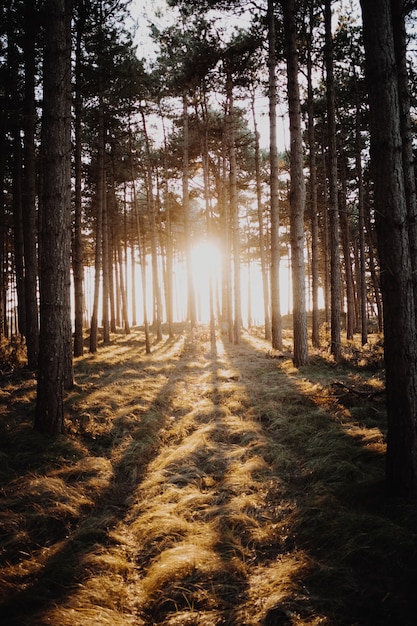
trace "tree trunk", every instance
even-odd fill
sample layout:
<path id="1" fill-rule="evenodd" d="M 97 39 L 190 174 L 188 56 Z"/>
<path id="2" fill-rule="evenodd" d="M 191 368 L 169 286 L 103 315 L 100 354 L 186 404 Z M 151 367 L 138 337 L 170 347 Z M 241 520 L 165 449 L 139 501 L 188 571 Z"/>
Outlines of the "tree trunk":
<path id="1" fill-rule="evenodd" d="M 308 92 L 307 99 L 308 131 L 309 157 L 309 207 L 311 226 L 311 261 L 312 293 L 312 345 L 316 348 L 320 346 L 320 326 L 318 296 L 319 284 L 319 259 L 318 252 L 319 248 L 318 229 L 317 186 L 317 175 L 314 122 L 314 101 L 312 79 L 312 47 L 313 17 L 313 9 L 311 6 L 310 11 L 310 24 L 307 41 L 307 88 Z"/>
<path id="2" fill-rule="evenodd" d="M 328 136 L 328 154 L 329 164 L 328 168 L 329 190 L 328 208 L 329 218 L 329 227 L 331 295 L 331 353 L 337 362 L 341 357 L 341 290 L 339 236 L 339 220 L 337 196 L 337 160 L 336 137 L 336 119 L 335 96 L 333 61 L 333 48 L 331 24 L 331 0 L 325 0 L 325 36 L 326 40 L 325 51 L 326 77 L 327 120 Z"/>
<path id="3" fill-rule="evenodd" d="M 103 343 L 106 344 L 110 343 L 110 317 L 109 313 L 110 295 L 110 276 L 112 272 L 112 262 L 111 243 L 109 219 L 109 212 L 107 186 L 107 176 L 105 162 L 105 157 L 98 167 L 103 168 L 102 179 L 104 185 L 102 199 L 103 199 L 102 210 L 102 260 L 103 286 L 102 312 L 103 332 Z M 104 148 L 103 153 L 104 156 Z"/>
<path id="4" fill-rule="evenodd" d="M 354 287 L 354 282 L 351 258 L 350 243 L 350 229 L 347 211 L 346 166 L 345 159 L 341 157 L 340 172 L 341 186 L 339 211 L 340 227 L 344 260 L 347 308 L 346 315 L 346 338 L 352 341 L 355 330 L 355 310 Z"/>
<path id="5" fill-rule="evenodd" d="M 290 226 L 293 302 L 293 361 L 296 368 L 305 365 L 308 361 L 308 345 L 307 322 L 305 295 L 305 278 L 304 255 L 305 243 L 304 228 L 305 190 L 303 167 L 303 155 L 300 101 L 298 79 L 298 61 L 297 38 L 295 18 L 295 0 L 282 0 L 284 19 L 285 45 L 287 65 L 287 85 L 290 127 Z"/>
<path id="6" fill-rule="evenodd" d="M 240 266 L 240 243 L 239 210 L 237 192 L 237 168 L 235 138 L 235 126 L 234 117 L 233 84 L 231 72 L 227 70 L 226 86 L 227 108 L 227 131 L 229 162 L 229 184 L 230 192 L 229 196 L 232 233 L 233 251 L 234 305 L 233 309 L 234 313 L 233 318 L 233 342 L 238 345 L 241 340 L 241 323 L 242 319 L 241 310 L 241 289 Z"/>
<path id="7" fill-rule="evenodd" d="M 265 340 L 270 341 L 272 337 L 271 332 L 270 305 L 267 265 L 264 226 L 264 220 L 262 200 L 262 191 L 260 165 L 260 146 L 255 107 L 255 95 L 253 94 L 251 101 L 252 118 L 254 127 L 255 143 L 255 166 L 256 188 L 259 240 L 260 258 L 264 304 L 264 334 Z"/>
<path id="8" fill-rule="evenodd" d="M 36 175 L 35 140 L 36 113 L 35 108 L 35 86 L 36 58 L 35 54 L 36 12 L 33 3 L 25 3 L 25 30 L 24 49 L 25 83 L 24 106 L 23 110 L 24 140 L 23 203 L 23 231 L 25 266 L 25 289 L 26 339 L 28 367 L 36 371 L 38 364 L 39 338 L 37 286 L 38 267 L 37 256 L 37 236 L 36 191 L 35 187 Z"/>
<path id="9" fill-rule="evenodd" d="M 104 126 L 104 106 L 102 96 L 99 96 L 98 145 L 97 161 L 98 163 L 97 188 L 95 201 L 96 205 L 95 253 L 95 271 L 93 305 L 92 315 L 90 329 L 90 344 L 89 348 L 92 353 L 97 352 L 98 342 L 98 313 L 100 286 L 100 277 L 102 265 L 102 243 L 103 221 L 103 207 L 105 190 L 104 167 L 104 135 L 105 131 Z"/>
<path id="10" fill-rule="evenodd" d="M 6 323 L 6 297 L 8 280 L 7 275 L 6 235 L 5 212 L 5 181 L 6 161 L 5 157 L 6 153 L 6 110 L 5 95 L 0 92 L 0 343 L 6 335 L 7 324 Z"/>
<path id="11" fill-rule="evenodd" d="M 183 170 L 182 183 L 183 205 L 184 225 L 185 247 L 187 274 L 188 302 L 188 315 L 190 322 L 191 329 L 195 328 L 196 324 L 196 311 L 195 294 L 191 263 L 191 245 L 189 227 L 189 136 L 189 126 L 187 97 L 183 94 Z"/>
<path id="12" fill-rule="evenodd" d="M 74 357 L 83 356 L 84 347 L 83 342 L 83 308 L 84 304 L 83 281 L 83 255 L 82 232 L 82 146 L 81 127 L 82 109 L 81 46 L 86 16 L 81 2 L 78 7 L 79 14 L 76 26 L 75 76 L 74 115 L 74 165 L 75 187 L 74 226 L 72 253 L 74 288 Z"/>
<path id="13" fill-rule="evenodd" d="M 360 295 L 359 300 L 360 304 L 361 342 L 363 346 L 368 342 L 367 306 L 366 264 L 365 235 L 364 200 L 362 162 L 362 151 L 361 128 L 360 120 L 361 116 L 360 103 L 356 73 L 354 79 L 355 91 L 355 104 L 356 108 L 355 125 L 355 162 L 358 191 L 358 217 L 359 239 L 359 277 L 360 279 L 359 286 Z"/>
<path id="14" fill-rule="evenodd" d="M 276 118 L 277 96 L 276 73 L 276 42 L 274 0 L 268 0 L 268 65 L 269 77 L 268 88 L 270 135 L 270 200 L 271 222 L 271 271 L 270 275 L 271 285 L 271 321 L 272 347 L 277 350 L 282 350 L 282 325 L 280 301 L 280 286 L 279 281 L 280 259 L 280 240 L 279 231 L 280 223 L 278 189 L 278 159 Z"/>
<path id="15" fill-rule="evenodd" d="M 26 335 L 25 294 L 24 251 L 22 203 L 22 157 L 21 124 L 20 118 L 22 105 L 19 94 L 18 87 L 19 63 L 18 49 L 13 31 L 13 19 L 11 15 L 7 25 L 7 64 L 9 69 L 10 93 L 10 132 L 12 139 L 12 160 L 11 164 L 12 186 L 12 201 L 13 223 L 14 265 L 16 281 L 18 325 L 18 332 L 22 335 Z"/>
<path id="16" fill-rule="evenodd" d="M 417 496 L 417 445 L 416 426 L 417 404 L 417 337 L 413 287 L 410 234 L 408 221 L 407 192 L 404 171 L 400 97 L 397 72 L 399 65 L 396 61 L 390 0 L 380 0 L 377 12 L 373 1 L 361 0 L 368 90 L 370 108 L 371 154 L 375 184 L 375 217 L 381 272 L 381 286 L 384 310 L 384 338 L 388 424 L 386 469 L 388 486 L 394 495 L 409 498 Z"/>
<path id="17" fill-rule="evenodd" d="M 34 426 L 36 430 L 55 436 L 62 432 L 64 420 L 63 391 L 65 379 L 66 357 L 68 349 L 67 334 L 70 323 L 69 292 L 70 278 L 70 230 L 71 170 L 70 165 L 71 143 L 71 0 L 46 0 L 45 20 L 45 41 L 43 85 L 42 148 L 43 195 L 41 208 L 42 212 L 40 292 L 40 345 L 36 411 Z"/>

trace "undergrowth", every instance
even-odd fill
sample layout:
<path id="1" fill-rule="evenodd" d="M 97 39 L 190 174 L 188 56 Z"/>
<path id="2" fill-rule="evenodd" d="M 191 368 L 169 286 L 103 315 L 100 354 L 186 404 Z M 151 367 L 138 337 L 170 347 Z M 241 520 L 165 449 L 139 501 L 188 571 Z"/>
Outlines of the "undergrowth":
<path id="1" fill-rule="evenodd" d="M 145 354 L 143 333 L 138 328 L 128 336 L 115 336 L 111 344 L 75 360 L 76 384 L 66 398 L 66 433 L 54 441 L 33 432 L 32 425 L 37 382 L 16 363 L 2 371 L 0 417 L 0 484 L 2 504 L 0 515 L 0 623 L 5 626 L 88 626 L 93 625 L 298 626 L 410 626 L 415 623 L 416 537 L 416 509 L 390 500 L 385 492 L 384 465 L 386 420 L 382 352 L 377 338 L 362 350 L 353 342 L 345 345 L 343 362 L 335 366 L 325 350 L 312 352 L 309 366 L 294 368 L 289 354 L 272 352 L 257 329 L 245 334 L 239 346 L 229 344 L 223 336 L 210 344 L 208 332 L 184 333 L 153 344 L 151 356 Z"/>

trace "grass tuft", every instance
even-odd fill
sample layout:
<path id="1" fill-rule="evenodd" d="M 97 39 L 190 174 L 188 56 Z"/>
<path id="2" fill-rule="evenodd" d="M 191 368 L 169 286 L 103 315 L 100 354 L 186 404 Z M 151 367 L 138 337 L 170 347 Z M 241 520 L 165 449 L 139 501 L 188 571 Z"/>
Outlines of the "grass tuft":
<path id="1" fill-rule="evenodd" d="M 152 344 L 152 355 L 146 355 L 143 329 L 135 329 L 129 336 L 117 335 L 109 346 L 75 360 L 76 386 L 66 395 L 66 433 L 54 441 L 32 432 L 36 382 L 13 358 L 0 386 L 0 483 L 3 507 L 0 513 L 0 623 L 10 626 L 76 625 L 152 626 L 354 626 L 412 626 L 415 621 L 415 581 L 417 577 L 417 519 L 415 508 L 386 497 L 384 479 L 386 422 L 381 345 L 376 335 L 363 350 L 358 341 L 345 343 L 343 363 L 336 365 L 325 350 L 313 350 L 309 365 L 295 369 L 289 352 L 291 333 L 285 326 L 285 352 L 272 353 L 259 328 L 244 334 L 238 347 L 220 338 L 212 345 L 203 330 Z"/>

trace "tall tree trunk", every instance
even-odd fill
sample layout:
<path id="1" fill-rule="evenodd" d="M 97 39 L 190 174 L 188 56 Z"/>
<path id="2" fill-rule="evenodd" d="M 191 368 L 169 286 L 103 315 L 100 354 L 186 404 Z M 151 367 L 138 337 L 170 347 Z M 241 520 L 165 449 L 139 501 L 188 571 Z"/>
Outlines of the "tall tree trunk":
<path id="1" fill-rule="evenodd" d="M 107 175 L 105 163 L 105 158 L 99 166 L 104 168 L 103 174 L 104 188 L 103 192 L 102 219 L 102 226 L 103 230 L 102 237 L 102 262 L 103 284 L 102 314 L 103 330 L 103 340 L 104 344 L 110 343 L 110 317 L 109 313 L 110 295 L 110 276 L 112 272 L 112 263 L 111 242 L 109 218 L 108 196 L 107 189 Z"/>
<path id="2" fill-rule="evenodd" d="M 5 94 L 0 93 L 0 343 L 6 335 L 7 324 L 6 323 L 6 297 L 8 280 L 7 275 L 6 234 L 5 213 L 5 184 L 6 162 L 5 156 L 7 151 L 6 148 L 7 144 L 6 139 L 6 102 Z"/>
<path id="3" fill-rule="evenodd" d="M 309 31 L 307 37 L 307 88 L 308 92 L 307 99 L 309 159 L 309 207 L 311 226 L 311 266 L 312 288 L 312 345 L 316 348 L 320 346 L 320 326 L 318 292 L 319 294 L 319 258 L 318 217 L 317 194 L 317 174 L 314 121 L 314 102 L 312 78 L 312 70 L 313 66 L 312 59 L 313 8 L 311 6 L 309 20 L 310 20 Z"/>
<path id="4" fill-rule="evenodd" d="M 361 341 L 363 346 L 367 343 L 368 339 L 367 306 L 366 264 L 365 235 L 364 202 L 362 159 L 361 118 L 361 111 L 356 72 L 354 76 L 355 94 L 355 105 L 356 109 L 355 122 L 355 163 L 358 191 L 358 217 L 359 239 L 359 273 L 360 281 L 359 286 L 360 296 L 359 300 L 360 304 Z"/>
<path id="5" fill-rule="evenodd" d="M 331 0 L 325 0 L 325 38 L 326 42 L 325 49 L 326 81 L 327 117 L 328 139 L 328 154 L 329 164 L 328 168 L 329 190 L 328 208 L 329 218 L 329 229 L 331 288 L 331 353 L 337 362 L 341 357 L 341 292 L 339 234 L 339 221 L 337 189 L 337 158 L 336 135 L 336 117 L 333 59 L 333 47 L 331 23 Z"/>
<path id="6" fill-rule="evenodd" d="M 182 185 L 183 205 L 184 225 L 185 245 L 188 297 L 188 317 L 190 321 L 191 330 L 196 327 L 196 310 L 195 293 L 193 281 L 191 254 L 191 247 L 189 221 L 189 214 L 190 210 L 189 205 L 189 120 L 187 98 L 185 94 L 183 96 L 183 168 Z"/>
<path id="7" fill-rule="evenodd" d="M 413 272 L 407 201 L 407 188 L 405 183 L 400 99 L 401 95 L 398 83 L 398 59 L 396 64 L 391 5 L 390 0 L 380 0 L 377 11 L 372 0 L 361 0 L 367 79 L 370 109 L 371 153 L 375 183 L 375 220 L 381 269 L 381 286 L 384 310 L 384 339 L 388 425 L 386 466 L 388 486 L 394 495 L 414 499 L 417 494 L 417 439 L 416 426 L 417 404 L 417 338 Z"/>
<path id="8" fill-rule="evenodd" d="M 83 3 L 79 3 L 78 9 L 79 13 L 76 25 L 75 75 L 74 116 L 74 165 L 75 187 L 74 228 L 72 247 L 72 253 L 74 288 L 74 357 L 83 356 L 84 347 L 83 342 L 83 310 L 84 304 L 83 281 L 83 255 L 82 232 L 82 144 L 81 129 L 82 107 L 81 46 L 86 17 Z"/>
<path id="9" fill-rule="evenodd" d="M 233 342 L 238 345 L 241 340 L 241 323 L 242 319 L 241 310 L 240 244 L 239 211 L 237 189 L 237 166 L 236 157 L 235 134 L 233 87 L 233 82 L 231 73 L 228 69 L 226 80 L 227 114 L 227 130 L 229 161 L 229 182 L 230 192 L 229 197 L 233 247 L 233 268 L 234 288 Z"/>
<path id="10" fill-rule="evenodd" d="M 396 60 L 400 113 L 400 128 L 402 143 L 402 152 L 405 192 L 408 217 L 411 260 L 413 271 L 415 307 L 417 311 L 417 210 L 415 164 L 413 148 L 414 135 L 410 113 L 410 102 L 409 83 L 407 67 L 407 35 L 405 25 L 405 0 L 391 0 L 395 59 Z"/>
<path id="11" fill-rule="evenodd" d="M 350 229 L 347 211 L 346 166 L 345 160 L 342 156 L 340 160 L 340 177 L 341 183 L 339 211 L 340 227 L 344 260 L 347 310 L 346 313 L 346 336 L 348 340 L 352 340 L 355 330 L 355 310 L 354 287 L 354 281 L 351 258 L 350 243 Z"/>
<path id="12" fill-rule="evenodd" d="M 162 123 L 164 143 L 163 162 L 163 199 L 165 207 L 166 223 L 166 314 L 169 338 L 172 338 L 174 334 L 173 331 L 173 248 L 172 234 L 171 213 L 171 204 L 169 190 L 169 178 L 167 160 L 168 148 L 164 116 L 160 106 L 160 115 Z"/>
<path id="13" fill-rule="evenodd" d="M 104 146 L 104 138 L 105 134 L 104 121 L 104 105 L 102 96 L 99 96 L 98 113 L 98 138 L 97 167 L 98 171 L 97 182 L 97 188 L 95 201 L 96 205 L 95 253 L 95 271 L 93 305 L 90 329 L 90 343 L 89 348 L 92 353 L 97 352 L 98 342 L 98 312 L 100 288 L 100 278 L 102 266 L 102 247 L 103 225 L 103 209 L 105 190 Z"/>
<path id="14" fill-rule="evenodd" d="M 290 170 L 291 174 L 290 189 L 290 229 L 293 297 L 293 339 L 294 343 L 293 360 L 296 367 L 300 367 L 308 362 L 308 344 L 305 284 L 304 251 L 305 247 L 304 226 L 305 192 L 303 165 L 303 155 L 300 101 L 298 79 L 298 60 L 297 39 L 295 17 L 295 0 L 282 0 L 284 19 L 285 43 L 287 66 L 287 83 L 290 129 Z"/>
<path id="15" fill-rule="evenodd" d="M 278 161 L 276 115 L 277 101 L 276 68 L 276 35 L 274 5 L 274 0 L 268 0 L 268 69 L 269 75 L 268 88 L 270 135 L 270 200 L 271 222 L 271 270 L 270 274 L 271 286 L 271 323 L 272 347 L 277 350 L 282 350 L 282 324 L 280 300 L 280 285 L 279 281 L 280 263 L 280 238 L 279 231 L 280 223 L 278 189 Z"/>
<path id="16" fill-rule="evenodd" d="M 10 132 L 12 139 L 12 161 L 11 165 L 12 183 L 12 205 L 14 234 L 13 238 L 14 248 L 14 265 L 16 281 L 18 325 L 18 330 L 21 335 L 26 335 L 25 294 L 24 251 L 22 203 L 22 152 L 21 129 L 21 119 L 22 105 L 18 89 L 19 61 L 18 49 L 13 30 L 14 24 L 12 13 L 7 25 L 7 63 L 9 71 L 10 93 Z"/>
<path id="17" fill-rule="evenodd" d="M 25 289 L 26 339 L 28 367 L 34 371 L 38 366 L 39 332 L 37 286 L 38 267 L 37 258 L 37 219 L 35 199 L 36 195 L 35 183 L 36 179 L 35 136 L 36 115 L 35 110 L 35 76 L 36 66 L 35 45 L 36 23 L 37 17 L 34 5 L 30 3 L 25 3 L 25 30 L 24 49 L 25 87 L 23 112 L 24 140 L 23 203 L 23 232 L 25 263 Z"/>
<path id="18" fill-rule="evenodd" d="M 255 167 L 256 187 L 257 209 L 258 218 L 259 238 L 260 259 L 263 291 L 264 309 L 264 334 L 265 340 L 270 341 L 272 337 L 271 332 L 270 304 L 268 278 L 264 226 L 264 220 L 262 200 L 262 191 L 260 165 L 260 137 L 258 129 L 255 107 L 255 95 L 253 92 L 251 100 L 251 107 L 255 139 Z"/>
<path id="19" fill-rule="evenodd" d="M 56 436 L 62 432 L 64 421 L 63 393 L 68 346 L 67 333 L 70 326 L 70 238 L 71 131 L 71 0 L 46 0 L 45 15 L 45 43 L 43 81 L 42 150 L 43 193 L 42 206 L 40 296 L 40 345 L 36 411 L 34 429 Z"/>

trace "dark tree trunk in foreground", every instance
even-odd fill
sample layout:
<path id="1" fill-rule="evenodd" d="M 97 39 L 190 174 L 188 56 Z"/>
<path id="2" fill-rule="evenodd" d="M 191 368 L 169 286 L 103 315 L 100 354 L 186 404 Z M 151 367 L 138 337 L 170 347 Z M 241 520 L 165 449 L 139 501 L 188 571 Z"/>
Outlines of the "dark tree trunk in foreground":
<path id="1" fill-rule="evenodd" d="M 380 261 L 381 287 L 383 299 L 387 410 L 388 414 L 387 459 L 386 469 L 388 486 L 394 495 L 410 498 L 417 496 L 417 447 L 416 426 L 417 404 L 417 343 L 409 226 L 407 218 L 407 192 L 405 182 L 400 114 L 400 100 L 394 42 L 390 0 L 379 0 L 377 8 L 373 0 L 361 0 L 367 77 L 370 109 L 371 139 L 371 156 L 375 186 L 375 218 Z"/>
<path id="2" fill-rule="evenodd" d="M 71 176 L 70 165 L 71 143 L 71 67 L 70 63 L 71 43 L 71 0 L 47 0 L 45 10 L 46 23 L 45 28 L 44 89 L 42 128 L 42 164 L 43 180 L 40 283 L 40 346 L 36 412 L 34 426 L 36 430 L 55 436 L 62 432 L 64 419 L 63 396 L 66 363 L 67 333 L 70 323 L 69 292 L 70 280 L 70 184 Z"/>

